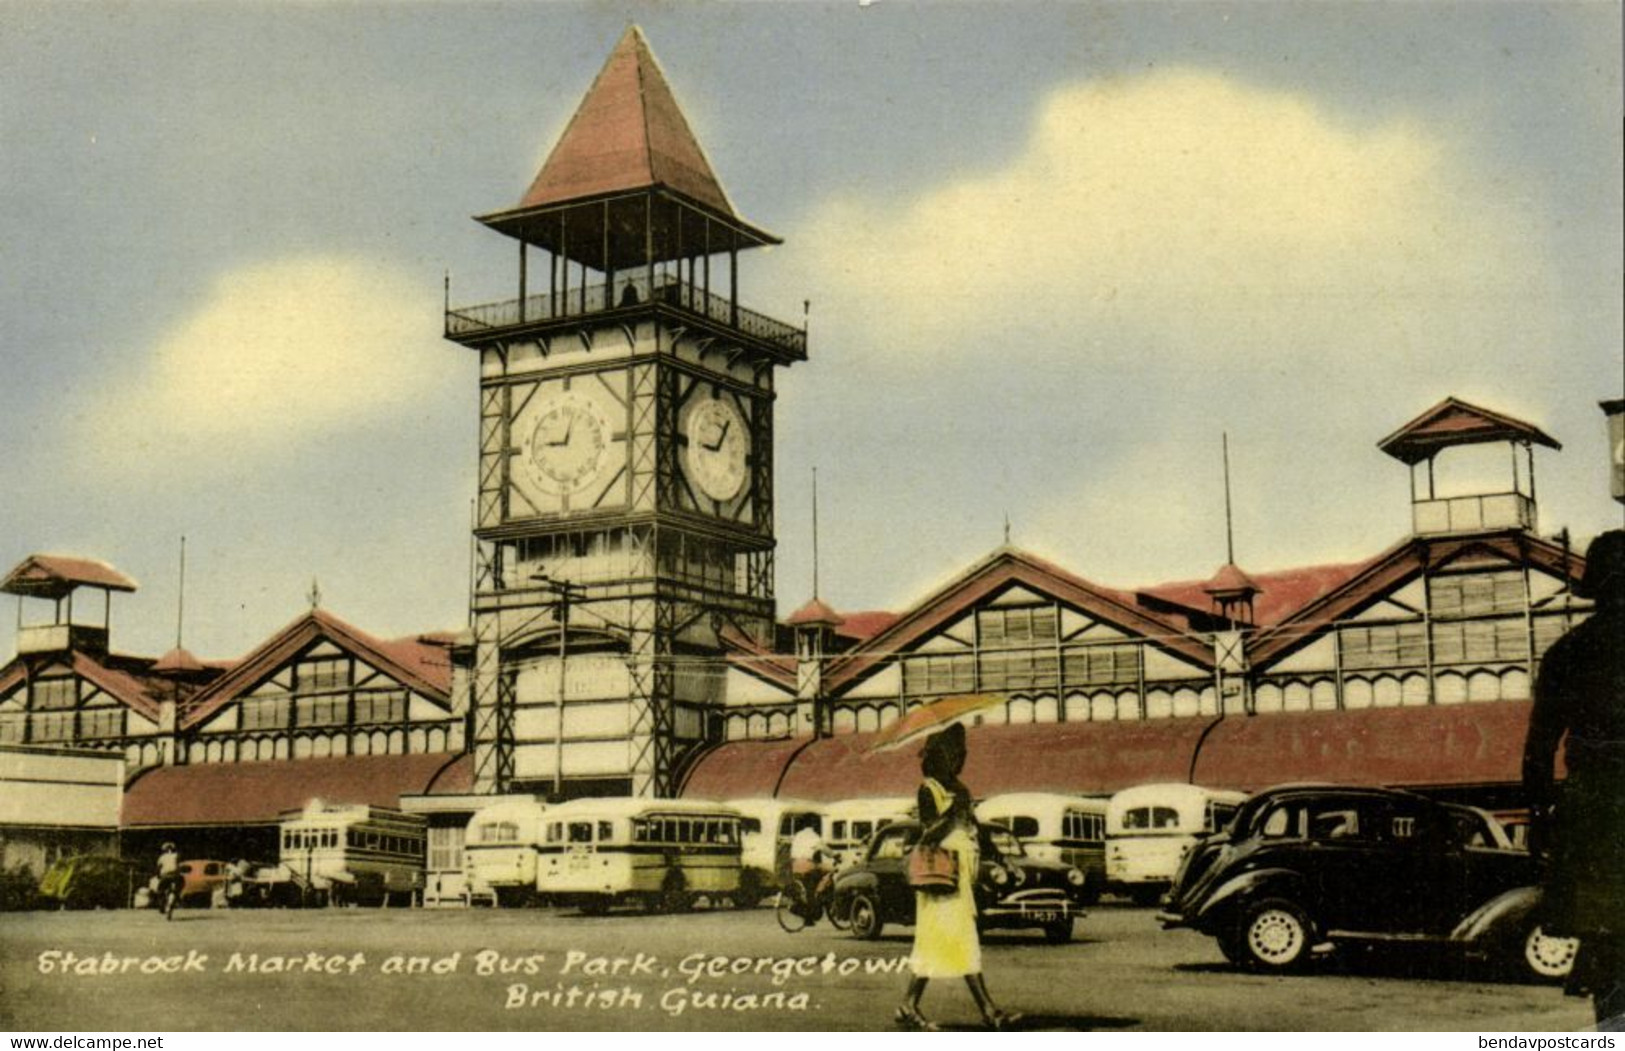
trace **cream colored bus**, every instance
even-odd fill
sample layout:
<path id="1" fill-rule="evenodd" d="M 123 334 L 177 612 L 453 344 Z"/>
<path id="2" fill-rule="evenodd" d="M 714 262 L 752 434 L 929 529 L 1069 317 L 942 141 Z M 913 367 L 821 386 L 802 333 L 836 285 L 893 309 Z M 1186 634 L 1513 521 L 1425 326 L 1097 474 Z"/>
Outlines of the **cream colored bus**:
<path id="1" fill-rule="evenodd" d="M 476 812 L 469 821 L 464 844 L 464 863 L 470 897 L 488 901 L 502 908 L 531 903 L 537 894 L 538 851 L 542 842 L 545 805 L 534 797 L 525 795 L 503 798 Z"/>
<path id="2" fill-rule="evenodd" d="M 701 896 L 714 903 L 738 892 L 741 869 L 741 814 L 725 805 L 686 800 L 602 798 L 575 800 L 549 807 L 542 819 L 543 837 L 539 846 L 536 889 L 542 903 L 579 907 L 583 912 L 600 913 L 619 905 L 638 905 L 649 911 L 675 911 L 691 908 Z"/>

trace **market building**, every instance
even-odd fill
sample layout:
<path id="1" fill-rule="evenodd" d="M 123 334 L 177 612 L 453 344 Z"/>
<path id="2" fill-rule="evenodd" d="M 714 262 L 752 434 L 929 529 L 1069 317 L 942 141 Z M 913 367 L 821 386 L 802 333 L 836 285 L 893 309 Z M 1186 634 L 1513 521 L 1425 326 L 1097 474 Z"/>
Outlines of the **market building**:
<path id="1" fill-rule="evenodd" d="M 870 736 L 918 706 L 959 693 L 998 695 L 972 732 L 967 781 L 981 793 L 1034 790 L 1103 794 L 1141 782 L 1175 780 L 1246 789 L 1297 779 L 1402 785 L 1497 806 L 1513 806 L 1531 689 L 1544 650 L 1591 609 L 1571 593 L 1584 562 L 1538 522 L 1535 455 L 1559 444 L 1533 424 L 1448 397 L 1381 440 L 1378 448 L 1410 471 L 1411 533 L 1362 561 L 1262 571 L 1227 562 L 1206 579 L 1110 588 L 1018 548 L 1000 547 L 903 611 L 840 612 L 817 595 L 780 621 L 774 582 L 774 375 L 808 356 L 805 329 L 752 312 L 742 301 L 741 255 L 780 240 L 743 219 L 718 181 L 641 32 L 624 34 L 520 203 L 479 220 L 519 244 L 515 297 L 445 310 L 445 336 L 475 352 L 480 443 L 476 465 L 475 578 L 468 629 L 381 640 L 314 605 L 238 660 L 201 661 L 179 646 L 156 659 L 118 653 L 111 645 L 112 598 L 137 586 L 114 567 L 85 558 L 33 555 L 0 582 L 19 602 L 17 656 L 0 670 L 0 748 L 89 750 L 121 762 L 123 849 L 140 856 L 175 838 L 191 856 L 275 856 L 277 821 L 315 799 L 408 809 L 428 819 L 431 876 L 454 899 L 466 816 L 496 794 L 839 798 L 907 792 L 915 780 L 911 762 L 868 753 Z M 1451 463 L 1465 448 L 1507 447 L 1505 476 L 1490 483 L 1454 481 Z"/>

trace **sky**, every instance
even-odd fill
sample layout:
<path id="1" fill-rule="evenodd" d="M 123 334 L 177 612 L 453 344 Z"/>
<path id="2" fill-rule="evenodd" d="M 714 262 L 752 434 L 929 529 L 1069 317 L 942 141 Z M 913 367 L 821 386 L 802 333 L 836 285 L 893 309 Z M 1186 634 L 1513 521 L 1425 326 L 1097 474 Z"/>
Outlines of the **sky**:
<path id="1" fill-rule="evenodd" d="M 1375 443 L 1448 395 L 1534 422 L 1564 445 L 1536 453 L 1541 532 L 1585 539 L 1622 521 L 1609 492 L 1602 400 L 1622 394 L 1621 29 L 1617 3 L 461 3 L 0 3 L 0 572 L 38 551 L 103 558 L 142 585 L 113 603 L 114 648 L 154 656 L 177 641 L 205 658 L 236 658 L 305 611 L 314 582 L 324 608 L 381 637 L 465 625 L 478 402 L 474 355 L 440 337 L 445 281 L 454 305 L 512 297 L 512 243 L 469 218 L 515 205 L 627 23 L 641 25 L 720 181 L 743 216 L 785 240 L 741 259 L 743 303 L 810 329 L 809 360 L 779 374 L 776 455 L 780 615 L 812 595 L 812 477 L 816 468 L 820 596 L 839 610 L 903 609 L 1008 540 L 1107 587 L 1208 577 L 1226 558 L 1223 444 L 1228 442 L 1236 562 L 1253 572 L 1369 558 L 1409 532 L 1408 474 Z M 185 619 L 178 617 L 180 537 L 186 536 Z M 1480 484 L 1481 459 L 1464 456 L 1460 476 Z"/>

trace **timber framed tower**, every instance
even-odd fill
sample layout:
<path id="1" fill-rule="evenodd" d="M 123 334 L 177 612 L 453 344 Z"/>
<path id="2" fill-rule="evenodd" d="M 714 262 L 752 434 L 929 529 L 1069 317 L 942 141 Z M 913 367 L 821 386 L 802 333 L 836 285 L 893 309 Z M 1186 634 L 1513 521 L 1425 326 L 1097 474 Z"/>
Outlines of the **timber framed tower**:
<path id="1" fill-rule="evenodd" d="M 445 336 L 480 354 L 480 407 L 471 697 L 478 792 L 540 791 L 563 797 L 607 794 L 670 795 L 678 769 L 695 748 L 720 736 L 723 640 L 731 631 L 770 645 L 774 620 L 773 423 L 774 369 L 806 358 L 805 331 L 746 309 L 740 302 L 740 253 L 780 240 L 740 218 L 710 167 L 641 31 L 627 29 L 519 205 L 478 219 L 518 243 L 518 295 L 512 300 L 445 310 Z"/>

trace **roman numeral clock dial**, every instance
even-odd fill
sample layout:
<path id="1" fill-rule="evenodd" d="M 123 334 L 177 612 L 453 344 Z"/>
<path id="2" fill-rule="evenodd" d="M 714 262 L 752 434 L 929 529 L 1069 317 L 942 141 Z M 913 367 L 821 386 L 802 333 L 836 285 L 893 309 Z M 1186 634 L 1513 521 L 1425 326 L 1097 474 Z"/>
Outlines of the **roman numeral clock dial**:
<path id="1" fill-rule="evenodd" d="M 749 474 L 750 435 L 748 425 L 737 406 L 728 397 L 700 396 L 691 402 L 686 414 L 686 432 L 685 467 L 689 479 L 699 492 L 721 505 L 732 501 L 744 490 Z"/>
<path id="2" fill-rule="evenodd" d="M 610 422 L 596 401 L 569 390 L 545 395 L 530 418 L 530 425 L 521 432 L 521 461 L 533 486 L 552 496 L 568 497 L 588 489 L 605 469 L 611 434 Z"/>

